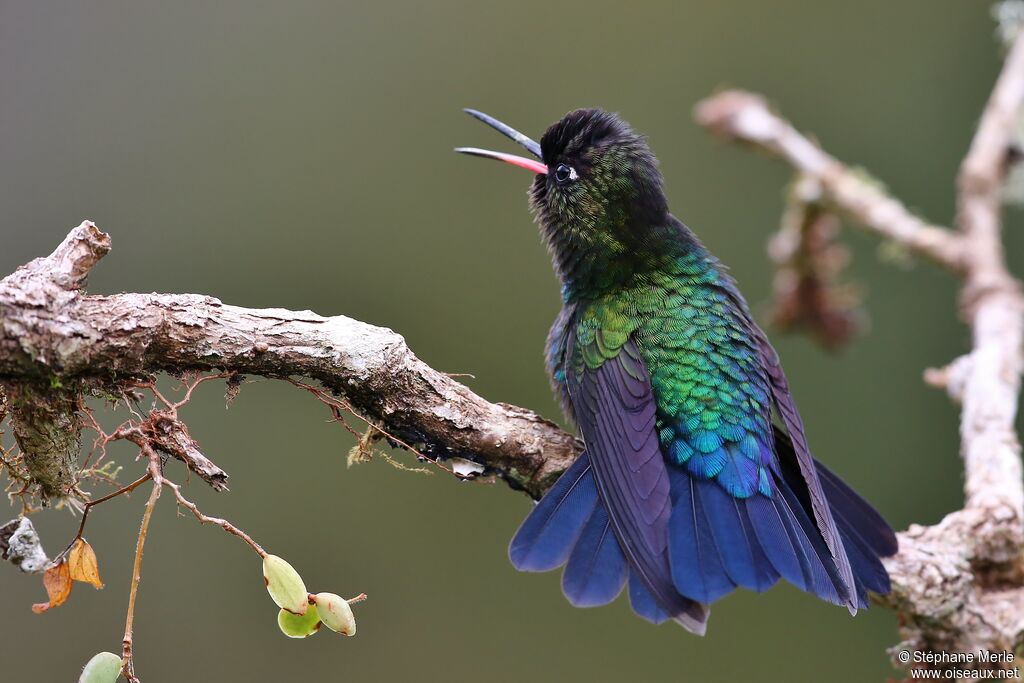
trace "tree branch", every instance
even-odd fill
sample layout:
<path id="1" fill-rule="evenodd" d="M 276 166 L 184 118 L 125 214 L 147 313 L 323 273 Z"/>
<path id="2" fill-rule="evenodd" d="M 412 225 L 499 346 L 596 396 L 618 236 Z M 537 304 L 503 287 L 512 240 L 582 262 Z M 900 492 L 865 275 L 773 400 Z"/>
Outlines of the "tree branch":
<path id="1" fill-rule="evenodd" d="M 534 412 L 509 405 L 489 403 L 464 386 L 420 361 L 396 332 L 341 316 L 323 317 L 312 312 L 277 309 L 248 309 L 227 305 L 211 297 L 188 294 L 126 294 L 94 296 L 50 290 L 37 278 L 23 278 L 20 270 L 0 283 L 0 381 L 17 384 L 28 379 L 58 378 L 61 383 L 92 382 L 111 384 L 160 372 L 175 374 L 210 369 L 275 378 L 307 377 L 346 397 L 348 403 L 368 420 L 432 457 L 457 456 L 473 460 L 538 498 L 580 450 L 577 440 Z M 109 238 L 88 221 L 74 229 L 53 254 L 28 266 L 38 272 L 75 263 L 75 282 L 83 282 L 88 270 L 109 247 Z M 89 260 L 75 255 L 80 252 L 95 255 Z"/>
<path id="2" fill-rule="evenodd" d="M 749 92 L 732 90 L 722 92 L 699 103 L 695 109 L 695 121 L 723 139 L 749 144 L 771 155 L 781 158 L 803 174 L 820 182 L 825 197 L 864 227 L 944 266 L 958 271 L 963 268 L 962 238 L 946 229 L 928 223 L 914 215 L 901 203 L 886 193 L 876 182 L 844 165 L 797 131 L 786 121 L 772 111 L 763 97 Z"/>
<path id="3" fill-rule="evenodd" d="M 0 386 L 0 396 L 7 393 L 11 406 L 11 415 L 15 436 L 22 451 L 27 471 L 41 491 L 44 501 L 69 494 L 74 486 L 75 465 L 81 445 L 81 423 L 77 415 L 78 402 L 74 392 L 66 391 L 43 374 L 34 382 Z M 109 237 L 90 225 L 71 233 L 51 256 L 34 260 L 0 282 L 0 309 L 1 314 L 5 305 L 15 305 L 26 314 L 19 320 L 11 320 L 6 333 L 18 337 L 27 331 L 20 326 L 30 327 L 36 315 L 58 315 L 63 308 L 77 298 L 93 265 L 110 250 Z"/>
<path id="4" fill-rule="evenodd" d="M 958 233 L 924 222 L 873 182 L 830 156 L 769 108 L 762 97 L 741 91 L 726 91 L 701 102 L 694 111 L 697 121 L 725 139 L 750 144 L 791 164 L 803 178 L 817 182 L 825 201 L 863 227 L 953 271 L 962 277 L 960 313 L 972 329 L 972 350 L 943 369 L 926 371 L 925 380 L 946 389 L 962 406 L 960 430 L 965 472 L 965 506 L 931 527 L 913 525 L 900 535 L 900 553 L 886 562 L 894 587 L 887 601 L 899 611 L 904 642 L 891 650 L 965 652 L 1014 650 L 1024 642 L 1024 565 L 1020 562 L 1024 540 L 1024 493 L 1019 441 L 1014 428 L 1021 380 L 1024 333 L 1024 299 L 1018 282 L 1008 273 L 1003 254 L 1000 211 L 1013 128 L 1024 101 L 1024 33 L 1015 39 L 959 174 Z"/>

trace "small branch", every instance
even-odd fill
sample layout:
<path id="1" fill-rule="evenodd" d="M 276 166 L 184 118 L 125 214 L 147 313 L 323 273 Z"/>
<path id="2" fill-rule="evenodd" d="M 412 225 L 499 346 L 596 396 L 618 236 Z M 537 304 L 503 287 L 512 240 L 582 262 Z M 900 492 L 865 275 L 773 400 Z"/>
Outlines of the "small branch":
<path id="1" fill-rule="evenodd" d="M 360 594 L 352 598 L 345 599 L 348 604 L 356 604 L 364 601 L 368 599 L 368 595 L 364 593 L 360 593 Z"/>
<path id="2" fill-rule="evenodd" d="M 228 474 L 204 455 L 199 449 L 197 444 L 190 436 L 186 425 L 176 417 L 175 413 L 153 410 L 147 424 L 146 434 L 152 444 L 158 450 L 168 454 L 185 463 L 189 470 L 195 473 L 210 485 L 215 491 L 226 491 Z"/>
<path id="3" fill-rule="evenodd" d="M 961 237 L 945 228 L 929 224 L 911 213 L 904 205 L 889 195 L 875 182 L 836 160 L 771 110 L 764 98 L 748 92 L 732 90 L 722 92 L 700 102 L 695 109 L 695 120 L 715 134 L 727 140 L 747 143 L 787 162 L 803 175 L 819 180 L 825 198 L 865 228 L 955 271 L 963 270 L 963 250 Z"/>
<path id="4" fill-rule="evenodd" d="M 69 302 L 78 296 L 80 290 L 86 286 L 89 273 L 95 264 L 110 251 L 111 245 L 110 237 L 97 229 L 91 221 L 85 221 L 70 233 L 60 245 L 48 256 L 35 259 L 0 282 L 0 299 L 10 299 L 22 306 L 29 306 L 44 309 Z"/>
<path id="5" fill-rule="evenodd" d="M 152 473 L 148 472 L 135 481 L 115 491 L 97 499 L 91 500 L 84 504 L 81 521 L 77 532 L 75 536 L 61 554 L 67 553 L 74 545 L 76 541 L 82 538 L 88 517 L 92 507 L 122 495 L 129 493 L 134 490 L 139 486 L 152 478 Z"/>
<path id="6" fill-rule="evenodd" d="M 133 683 L 138 683 L 138 679 L 135 675 L 133 657 L 133 634 L 134 618 L 138 588 L 141 577 L 141 564 L 145 542 L 152 513 L 161 491 L 160 481 L 154 477 L 154 484 L 145 508 L 138 536 L 134 559 L 123 643 L 123 656 L 124 662 L 122 673 L 127 680 Z M 160 476 L 157 471 L 155 476 Z"/>
<path id="7" fill-rule="evenodd" d="M 261 557 L 265 557 L 267 553 L 260 545 L 247 534 L 231 523 L 224 519 L 208 516 L 201 512 L 195 504 L 183 496 L 179 485 L 166 479 L 161 476 L 160 483 L 171 488 L 174 493 L 179 505 L 188 509 L 203 524 L 213 524 L 220 527 L 230 534 L 240 538 Z"/>
<path id="8" fill-rule="evenodd" d="M 961 227 L 972 234 L 987 231 L 999 233 L 998 206 L 1007 167 L 1008 153 L 1011 148 L 1013 133 L 1024 96 L 1024 45 L 1019 34 L 1011 45 L 1002 70 L 991 94 L 968 152 L 961 166 L 957 184 L 963 201 L 984 201 L 990 217 L 987 221 L 967 218 L 967 224 Z"/>

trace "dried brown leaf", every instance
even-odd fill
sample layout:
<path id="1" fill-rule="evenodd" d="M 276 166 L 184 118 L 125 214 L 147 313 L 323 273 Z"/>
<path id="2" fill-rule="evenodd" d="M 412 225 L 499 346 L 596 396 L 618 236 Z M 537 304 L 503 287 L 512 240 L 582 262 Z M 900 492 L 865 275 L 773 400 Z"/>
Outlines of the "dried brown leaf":
<path id="1" fill-rule="evenodd" d="M 97 589 L 102 589 L 104 585 L 100 578 L 96 553 L 88 542 L 80 538 L 75 543 L 69 553 L 67 562 L 70 569 L 70 575 L 73 580 L 80 581 L 92 584 Z"/>
<path id="2" fill-rule="evenodd" d="M 66 561 L 61 561 L 56 565 L 46 570 L 43 576 L 43 584 L 48 593 L 49 601 L 45 603 L 37 603 L 32 606 L 32 612 L 40 614 L 54 607 L 62 605 L 69 597 L 73 584 L 70 573 L 70 569 Z"/>

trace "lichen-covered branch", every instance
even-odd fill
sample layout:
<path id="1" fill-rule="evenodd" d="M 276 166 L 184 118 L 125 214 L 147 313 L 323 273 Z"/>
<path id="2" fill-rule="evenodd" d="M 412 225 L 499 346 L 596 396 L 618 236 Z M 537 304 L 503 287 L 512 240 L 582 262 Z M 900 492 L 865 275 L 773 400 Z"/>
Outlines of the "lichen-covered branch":
<path id="1" fill-rule="evenodd" d="M 47 287 L 47 280 L 23 277 L 21 269 L 0 283 L 0 381 L 13 386 L 40 380 L 67 386 L 82 384 L 112 385 L 159 372 L 178 373 L 211 369 L 276 378 L 299 376 L 313 379 L 340 395 L 363 417 L 430 456 L 461 456 L 475 461 L 537 498 L 578 453 L 578 440 L 530 410 L 487 402 L 463 385 L 419 360 L 397 333 L 342 316 L 324 317 L 309 311 L 239 308 L 201 295 L 133 294 L 98 296 Z M 61 280 L 81 285 L 89 269 L 110 246 L 109 238 L 88 221 L 77 227 L 52 255 L 29 264 L 33 272 L 45 272 L 47 262 L 59 270 L 70 264 L 76 274 Z M 187 433 L 155 433 L 174 456 L 188 449 Z"/>
<path id="2" fill-rule="evenodd" d="M 78 413 L 78 399 L 74 393 L 62 387 L 50 387 L 40 380 L 5 386 L 11 405 L 10 414 L 15 438 L 21 450 L 26 471 L 34 483 L 38 485 L 44 501 L 65 496 L 72 492 L 75 485 L 74 477 L 81 445 L 81 423 Z"/>
<path id="3" fill-rule="evenodd" d="M 26 469 L 41 492 L 43 500 L 68 495 L 74 486 L 75 465 L 81 445 L 77 398 L 75 392 L 62 387 L 44 372 L 39 372 L 31 380 L 10 385 L 0 379 L 0 395 L 6 394 L 15 436 L 22 451 Z M 15 306 L 25 314 L 7 326 L 7 335 L 23 337 L 26 347 L 34 343 L 28 332 L 37 316 L 59 315 L 63 308 L 75 300 L 86 283 L 90 269 L 110 248 L 109 238 L 93 227 L 72 232 L 51 256 L 34 260 L 0 282 L 0 316 L 10 306 Z"/>
<path id="4" fill-rule="evenodd" d="M 960 429 L 965 475 L 965 506 L 931 527 L 913 525 L 900 535 L 900 553 L 886 562 L 893 581 L 893 593 L 886 600 L 899 611 L 904 642 L 893 649 L 939 652 L 1015 651 L 1024 644 L 1024 493 L 1019 441 L 1014 427 L 1020 390 L 1024 336 L 1024 295 L 1005 265 L 1001 234 L 1001 201 L 1015 122 L 1024 103 L 1024 37 L 1018 36 L 1013 43 L 959 175 L 957 232 L 930 224 L 912 214 L 873 180 L 834 159 L 769 108 L 762 97 L 741 91 L 722 92 L 697 105 L 697 121 L 725 139 L 748 143 L 791 164 L 805 182 L 810 178 L 833 209 L 869 230 L 947 268 L 962 277 L 960 311 L 972 332 L 972 350 L 945 368 L 926 372 L 925 381 L 944 388 L 962 405 Z M 790 245 L 794 251 L 808 246 Z"/>

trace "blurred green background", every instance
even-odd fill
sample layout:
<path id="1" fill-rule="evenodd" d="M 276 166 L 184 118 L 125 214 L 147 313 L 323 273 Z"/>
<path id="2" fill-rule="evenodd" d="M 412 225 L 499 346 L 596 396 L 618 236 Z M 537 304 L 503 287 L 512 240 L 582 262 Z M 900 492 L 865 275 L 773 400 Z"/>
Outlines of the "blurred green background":
<path id="1" fill-rule="evenodd" d="M 841 159 L 869 168 L 912 207 L 939 222 L 952 220 L 953 177 L 1000 64 L 987 4 L 959 0 L 620 3 L 338 2 L 4 2 L 0 2 L 0 273 L 50 251 L 79 221 L 88 218 L 113 235 L 113 253 L 94 271 L 89 290 L 199 292 L 244 306 L 278 306 L 351 316 L 401 331 L 421 358 L 443 371 L 473 373 L 469 384 L 482 395 L 559 416 L 542 369 L 541 344 L 559 303 L 553 274 L 525 207 L 526 173 L 452 154 L 454 145 L 511 146 L 459 110 L 473 105 L 535 135 L 571 108 L 597 105 L 620 112 L 649 138 L 662 163 L 672 207 L 731 268 L 755 309 L 763 314 L 772 275 L 763 247 L 779 218 L 788 171 L 779 164 L 713 141 L 690 121 L 693 103 L 723 85 L 762 91 Z M 602 610 L 572 610 L 560 595 L 558 574 L 519 575 L 507 564 L 505 546 L 530 502 L 502 485 L 483 486 L 401 472 L 380 461 L 346 470 L 344 458 L 353 441 L 313 399 L 278 382 L 250 383 L 226 412 L 221 388 L 208 384 L 184 415 L 207 453 L 231 473 L 231 493 L 216 496 L 195 479 L 188 492 L 208 514 L 227 516 L 302 571 L 311 589 L 371 595 L 357 610 L 360 634 L 350 641 L 324 634 L 303 642 L 280 636 L 255 556 L 236 539 L 178 514 L 167 495 L 156 512 L 145 559 L 137 622 L 137 662 L 145 681 L 392 680 L 882 681 L 892 673 L 884 649 L 898 641 L 894 614 L 877 608 L 856 618 L 787 587 L 732 596 L 716 605 L 706 639 L 669 625 L 657 628 L 633 617 L 624 599 Z M 954 280 L 923 263 L 906 271 L 878 262 L 876 239 L 848 232 L 856 257 L 851 275 L 868 288 L 870 333 L 843 353 L 829 356 L 805 338 L 775 336 L 816 452 L 880 507 L 896 528 L 934 521 L 961 503 L 956 408 L 920 381 L 923 368 L 944 363 L 965 349 L 969 334 L 956 318 Z M 69 681 L 94 651 L 119 649 L 133 546 L 145 494 L 97 507 L 86 534 L 99 553 L 106 590 L 78 586 L 67 606 L 38 617 L 28 607 L 44 597 L 39 580 L 0 566 L 0 644 L 6 681 Z M 55 552 L 71 537 L 78 520 L 62 511 L 37 516 L 47 549 Z M 113 451 L 128 480 L 140 471 L 128 448 Z M 1007 240 L 1012 259 L 1024 242 L 1011 215 Z"/>

